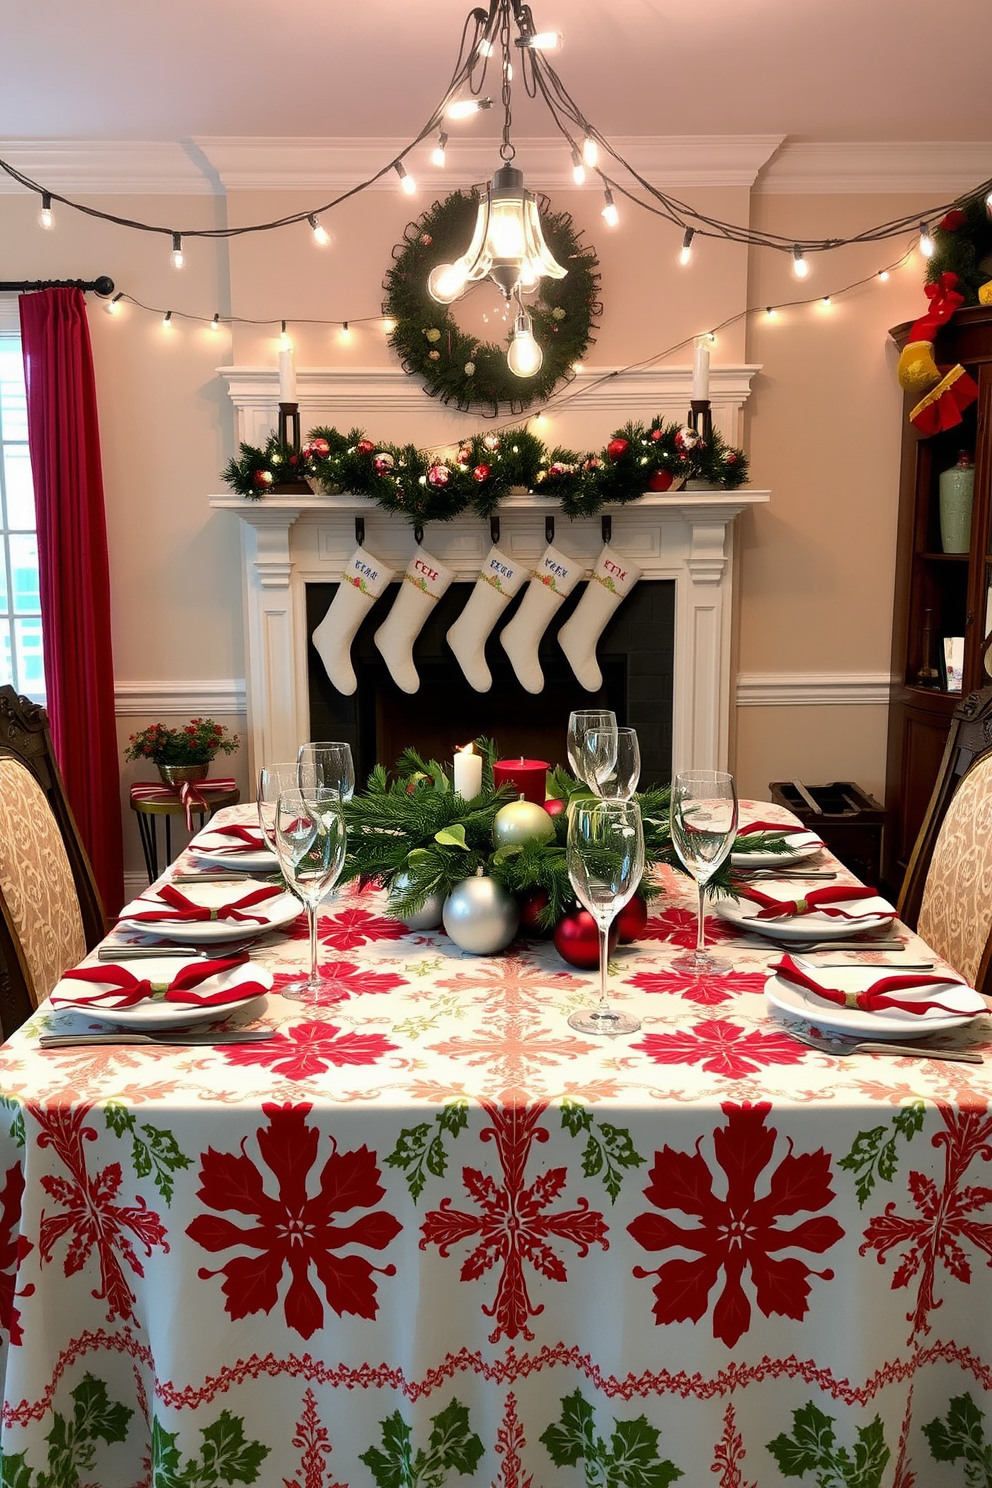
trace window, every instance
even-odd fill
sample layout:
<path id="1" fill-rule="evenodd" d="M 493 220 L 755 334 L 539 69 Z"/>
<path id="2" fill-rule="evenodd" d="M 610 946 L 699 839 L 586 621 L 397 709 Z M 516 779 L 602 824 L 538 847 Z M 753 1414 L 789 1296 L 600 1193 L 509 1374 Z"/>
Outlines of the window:
<path id="1" fill-rule="evenodd" d="M 34 497 L 27 439 L 26 400 L 20 338 L 16 326 L 16 302 L 0 302 L 0 684 L 9 683 L 32 700 L 45 703 L 45 691 Z"/>

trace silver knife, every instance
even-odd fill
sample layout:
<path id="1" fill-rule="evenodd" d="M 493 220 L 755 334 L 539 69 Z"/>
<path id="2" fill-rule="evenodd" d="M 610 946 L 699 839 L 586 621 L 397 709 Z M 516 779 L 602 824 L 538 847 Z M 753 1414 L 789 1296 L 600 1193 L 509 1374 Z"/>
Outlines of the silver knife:
<path id="1" fill-rule="evenodd" d="M 229 882 L 250 880 L 254 877 L 265 878 L 264 874 L 254 875 L 247 870 L 230 871 L 221 870 L 213 871 L 201 870 L 203 871 L 177 871 L 172 873 L 169 881 L 175 883 L 212 882 Z"/>
<path id="2" fill-rule="evenodd" d="M 130 960 L 162 958 L 167 957 L 190 959 L 224 959 L 245 953 L 249 950 L 250 942 L 228 945 L 221 942 L 212 942 L 208 945 L 186 946 L 174 943 L 158 946 L 126 945 L 101 945 L 97 952 L 97 959 L 102 962 L 122 962 Z"/>
<path id="3" fill-rule="evenodd" d="M 161 1047 L 178 1046 L 199 1046 L 208 1047 L 231 1044 L 251 1043 L 267 1040 L 273 1036 L 275 1029 L 233 1030 L 217 1032 L 171 1032 L 143 1033 L 115 1031 L 104 1033 L 98 1032 L 78 1035 L 58 1034 L 41 1034 L 37 1044 L 43 1049 L 106 1045 L 152 1045 Z"/>

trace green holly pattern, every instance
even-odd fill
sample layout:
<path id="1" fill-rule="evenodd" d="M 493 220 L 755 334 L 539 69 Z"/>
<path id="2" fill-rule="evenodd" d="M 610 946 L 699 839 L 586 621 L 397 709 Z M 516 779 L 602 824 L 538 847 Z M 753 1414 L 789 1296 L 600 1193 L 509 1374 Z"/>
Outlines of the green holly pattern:
<path id="1" fill-rule="evenodd" d="M 634 1147 L 628 1130 L 595 1119 L 590 1111 L 578 1103 L 565 1098 L 561 1105 L 562 1126 L 573 1138 L 585 1133 L 587 1140 L 582 1156 L 582 1170 L 586 1177 L 600 1176 L 611 1200 L 615 1203 L 620 1191 L 625 1170 L 643 1164 L 645 1159 Z"/>
<path id="2" fill-rule="evenodd" d="M 3 1488 L 76 1488 L 91 1475 L 96 1459 L 96 1443 L 101 1440 L 108 1444 L 123 1442 L 127 1436 L 128 1424 L 133 1412 L 122 1404 L 109 1402 L 105 1382 L 87 1373 L 71 1394 L 74 1409 L 70 1418 L 54 1411 L 52 1426 L 45 1439 L 48 1444 L 48 1468 L 37 1472 L 26 1462 L 26 1453 L 6 1453 L 0 1450 L 0 1483 Z"/>
<path id="3" fill-rule="evenodd" d="M 415 1203 L 423 1191 L 428 1173 L 437 1177 L 443 1176 L 447 1168 L 448 1159 L 444 1141 L 445 1134 L 454 1139 L 468 1125 L 467 1099 L 448 1102 L 436 1115 L 433 1123 L 421 1123 L 415 1127 L 402 1129 L 395 1148 L 385 1160 L 386 1164 L 404 1171 L 408 1189 Z"/>
<path id="4" fill-rule="evenodd" d="M 556 1467 L 574 1466 L 583 1461 L 587 1488 L 665 1488 L 683 1475 L 682 1470 L 669 1460 L 660 1459 L 658 1448 L 660 1432 L 649 1423 L 644 1415 L 628 1421 L 613 1420 L 614 1429 L 608 1442 L 596 1433 L 593 1409 L 578 1389 L 572 1395 L 562 1398 L 560 1420 L 548 1427 L 539 1439 L 544 1444 Z"/>
<path id="5" fill-rule="evenodd" d="M 962 1488 L 992 1488 L 992 1445 L 985 1440 L 984 1417 L 968 1393 L 951 1399 L 946 1421 L 938 1417 L 923 1427 L 933 1457 L 936 1461 L 955 1463 L 961 1460 L 963 1469 Z"/>
<path id="6" fill-rule="evenodd" d="M 909 1141 L 923 1128 L 926 1103 L 922 1100 L 914 1100 L 901 1107 L 892 1120 L 891 1128 L 881 1125 L 866 1131 L 859 1132 L 850 1152 L 839 1161 L 839 1167 L 855 1173 L 856 1190 L 859 1206 L 863 1206 L 872 1193 L 877 1181 L 891 1181 L 897 1169 L 897 1136 Z"/>
<path id="7" fill-rule="evenodd" d="M 103 1108 L 107 1125 L 120 1139 L 130 1135 L 132 1144 L 132 1161 L 136 1175 L 140 1178 L 151 1176 L 155 1185 L 165 1202 L 171 1204 L 174 1191 L 173 1175 L 177 1170 L 191 1167 L 191 1160 L 180 1149 L 171 1131 L 160 1129 L 146 1123 L 139 1128 L 133 1112 L 124 1106 L 111 1101 Z"/>
<path id="8" fill-rule="evenodd" d="M 817 1488 L 880 1488 L 882 1475 L 891 1454 L 885 1443 L 881 1418 L 877 1415 L 867 1426 L 857 1428 L 857 1441 L 850 1451 L 836 1442 L 833 1418 L 824 1414 L 810 1400 L 805 1406 L 793 1412 L 793 1432 L 791 1436 L 781 1434 L 768 1444 L 768 1449 L 775 1458 L 783 1477 L 800 1478 L 812 1473 Z"/>
<path id="9" fill-rule="evenodd" d="M 382 1446 L 370 1448 L 358 1458 L 368 1466 L 379 1488 L 440 1488 L 452 1472 L 473 1474 L 484 1452 L 482 1440 L 471 1430 L 468 1409 L 455 1399 L 437 1415 L 430 1418 L 432 1429 L 427 1448 L 413 1451 L 411 1430 L 398 1411 L 380 1423 Z"/>
<path id="10" fill-rule="evenodd" d="M 201 1428 L 202 1445 L 199 1456 L 183 1462 L 176 1444 L 179 1434 L 165 1431 L 158 1418 L 153 1418 L 152 1441 L 152 1488 L 219 1488 L 239 1484 L 252 1484 L 258 1481 L 260 1465 L 271 1450 L 257 1441 L 246 1439 L 243 1420 L 224 1410 L 212 1425 Z"/>
<path id="11" fill-rule="evenodd" d="M 23 1109 L 19 1100 L 15 1097 L 10 1097 L 0 1094 L 0 1108 L 9 1112 L 11 1116 L 8 1133 L 17 1146 L 21 1148 L 25 1147 L 25 1130 Z"/>

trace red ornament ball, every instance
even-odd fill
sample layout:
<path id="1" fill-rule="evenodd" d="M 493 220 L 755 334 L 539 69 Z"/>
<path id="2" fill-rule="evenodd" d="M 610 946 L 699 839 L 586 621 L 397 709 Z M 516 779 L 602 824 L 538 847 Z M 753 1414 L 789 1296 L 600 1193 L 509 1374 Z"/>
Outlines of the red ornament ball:
<path id="1" fill-rule="evenodd" d="M 629 443 L 626 439 L 618 438 L 614 438 L 609 443 L 607 447 L 607 455 L 611 460 L 616 461 L 620 459 L 629 449 Z"/>
<path id="2" fill-rule="evenodd" d="M 554 944 L 559 953 L 568 964 L 583 970 L 596 970 L 599 966 L 599 931 L 596 922 L 588 911 L 578 908 L 562 918 L 554 931 Z M 610 928 L 608 947 L 609 955 L 613 954 L 618 941 L 618 932 L 615 925 Z"/>
<path id="3" fill-rule="evenodd" d="M 564 800 L 555 798 L 548 799 L 543 803 L 545 811 L 553 818 L 563 814 L 566 808 Z"/>
<path id="4" fill-rule="evenodd" d="M 549 896 L 546 890 L 540 889 L 534 889 L 519 897 L 520 919 L 519 924 L 521 932 L 531 935 L 543 935 L 549 933 L 540 927 L 537 921 L 538 914 L 548 905 Z"/>
<path id="5" fill-rule="evenodd" d="M 373 453 L 375 449 L 374 443 L 367 439 L 360 439 L 356 445 L 356 452 L 363 455 L 368 455 Z"/>
<path id="6" fill-rule="evenodd" d="M 613 927 L 618 931 L 620 944 L 629 944 L 639 939 L 645 928 L 648 917 L 647 902 L 636 893 L 615 919 Z"/>
<path id="7" fill-rule="evenodd" d="M 444 487 L 449 483 L 450 477 L 450 472 L 447 466 L 443 464 L 435 464 L 430 467 L 427 473 L 427 479 L 432 486 L 439 487 Z"/>
<path id="8" fill-rule="evenodd" d="M 649 476 L 648 487 L 651 491 L 658 492 L 664 492 L 670 489 L 673 483 L 674 477 L 669 471 L 657 470 Z"/>
<path id="9" fill-rule="evenodd" d="M 261 487 L 266 487 L 272 485 L 274 481 L 272 472 L 265 470 L 256 470 L 253 475 L 254 485 Z"/>
<path id="10" fill-rule="evenodd" d="M 473 468 L 473 476 L 477 482 L 482 483 L 490 477 L 491 473 L 491 466 L 484 464 L 480 464 Z"/>

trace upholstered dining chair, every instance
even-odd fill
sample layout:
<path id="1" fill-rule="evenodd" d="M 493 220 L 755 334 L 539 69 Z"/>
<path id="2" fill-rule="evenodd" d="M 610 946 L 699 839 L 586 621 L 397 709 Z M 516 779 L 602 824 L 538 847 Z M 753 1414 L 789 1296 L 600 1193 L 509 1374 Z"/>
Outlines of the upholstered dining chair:
<path id="1" fill-rule="evenodd" d="M 45 710 L 5 686 L 0 687 L 0 1030 L 6 1038 L 50 992 L 66 967 L 75 964 L 105 933 L 105 915 L 89 862 L 65 795 L 64 787 L 54 754 Z"/>
<path id="2" fill-rule="evenodd" d="M 937 782 L 912 854 L 897 907 L 902 920 L 916 928 L 927 943 L 982 992 L 992 993 L 992 686 L 970 694 L 955 711 Z"/>

